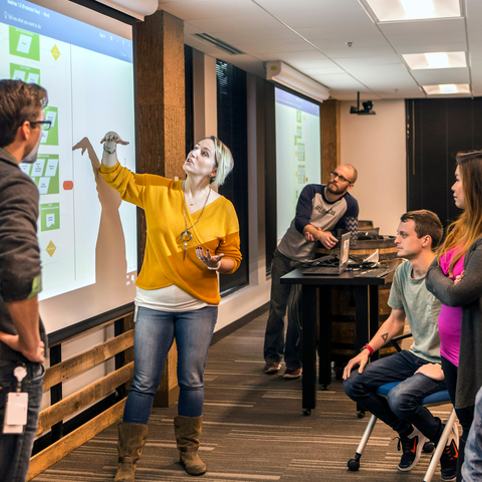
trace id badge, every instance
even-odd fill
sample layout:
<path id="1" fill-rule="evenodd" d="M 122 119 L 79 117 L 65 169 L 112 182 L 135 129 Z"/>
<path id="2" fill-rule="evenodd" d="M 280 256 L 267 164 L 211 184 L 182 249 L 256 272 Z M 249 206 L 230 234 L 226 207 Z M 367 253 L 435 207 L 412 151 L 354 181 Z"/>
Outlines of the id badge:
<path id="1" fill-rule="evenodd" d="M 5 411 L 5 416 L 3 430 L 3 434 L 18 434 L 23 433 L 25 425 L 27 424 L 28 404 L 28 393 L 16 392 L 10 392 L 8 395 Z"/>

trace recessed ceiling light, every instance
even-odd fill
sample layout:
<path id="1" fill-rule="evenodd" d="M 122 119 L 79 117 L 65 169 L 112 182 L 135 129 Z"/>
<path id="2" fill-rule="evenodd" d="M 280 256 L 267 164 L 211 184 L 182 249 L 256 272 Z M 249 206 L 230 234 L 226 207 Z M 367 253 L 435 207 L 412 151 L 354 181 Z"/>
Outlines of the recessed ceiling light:
<path id="1" fill-rule="evenodd" d="M 437 95 L 458 94 L 469 94 L 471 93 L 469 84 L 440 84 L 438 85 L 424 85 L 423 88 L 428 95 Z"/>
<path id="2" fill-rule="evenodd" d="M 399 21 L 442 18 L 461 17 L 459 0 L 359 0 L 363 3 L 365 1 L 370 7 L 377 17 L 380 22 L 391 21 Z"/>
<path id="3" fill-rule="evenodd" d="M 431 52 L 429 53 L 405 54 L 402 55 L 409 68 L 413 70 L 426 69 L 458 68 L 467 66 L 465 52 Z"/>

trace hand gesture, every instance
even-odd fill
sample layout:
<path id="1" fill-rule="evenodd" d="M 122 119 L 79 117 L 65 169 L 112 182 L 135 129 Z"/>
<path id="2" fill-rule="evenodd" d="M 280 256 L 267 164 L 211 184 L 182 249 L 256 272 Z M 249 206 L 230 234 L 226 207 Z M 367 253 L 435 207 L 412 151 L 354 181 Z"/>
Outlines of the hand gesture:
<path id="1" fill-rule="evenodd" d="M 358 355 L 351 359 L 345 367 L 343 373 L 343 380 L 347 380 L 350 376 L 352 370 L 356 365 L 360 365 L 358 371 L 361 375 L 369 359 L 369 352 L 366 348 L 362 351 Z"/>
<path id="2" fill-rule="evenodd" d="M 104 148 L 108 153 L 113 154 L 116 150 L 116 148 L 117 144 L 126 145 L 130 144 L 128 143 L 130 142 L 123 141 L 119 135 L 115 131 L 110 131 L 106 133 L 101 141 L 100 140 L 101 144 L 104 144 Z"/>
<path id="3" fill-rule="evenodd" d="M 38 345 L 34 347 L 29 347 L 24 345 L 20 339 L 19 335 L 13 335 L 2 332 L 0 332 L 0 341 L 9 346 L 12 350 L 20 352 L 24 356 L 30 361 L 34 363 L 43 363 L 45 360 L 45 347 L 44 342 L 40 341 Z"/>
<path id="4" fill-rule="evenodd" d="M 221 260 L 224 255 L 224 253 L 222 253 L 218 255 L 211 256 L 210 251 L 211 250 L 207 249 L 205 254 L 203 247 L 199 246 L 197 247 L 196 248 L 196 253 L 200 261 L 205 264 L 208 268 L 216 268 L 219 264 Z"/>

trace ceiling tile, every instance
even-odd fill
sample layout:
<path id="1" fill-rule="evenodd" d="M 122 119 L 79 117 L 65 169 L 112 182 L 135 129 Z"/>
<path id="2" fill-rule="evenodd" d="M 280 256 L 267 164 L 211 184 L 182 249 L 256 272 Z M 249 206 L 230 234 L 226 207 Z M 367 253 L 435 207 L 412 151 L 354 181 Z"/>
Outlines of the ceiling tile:
<path id="1" fill-rule="evenodd" d="M 412 74 L 417 81 L 421 85 L 445 84 L 448 83 L 468 83 L 470 79 L 469 74 L 469 68 L 458 68 L 456 69 L 432 69 L 412 71 Z"/>
<path id="2" fill-rule="evenodd" d="M 465 21 L 462 17 L 455 19 L 448 19 L 428 20 L 405 22 L 397 22 L 379 23 L 378 25 L 383 33 L 388 37 L 402 35 L 412 36 L 411 35 L 436 33 L 451 32 L 465 32 Z"/>
<path id="3" fill-rule="evenodd" d="M 292 41 L 298 41 L 302 39 L 294 33 L 285 27 L 280 27 L 282 28 L 269 30 L 264 29 L 227 32 L 221 32 L 216 35 L 216 37 L 233 45 L 249 43 L 257 43 L 264 44 L 262 43 L 281 41 L 285 42 Z"/>
<path id="4" fill-rule="evenodd" d="M 171 2 L 162 4 L 160 8 L 183 20 L 204 19 L 219 19 L 227 17 L 248 16 L 252 15 L 254 16 L 259 15 L 262 11 L 259 7 L 250 0 L 208 0 L 188 1 L 184 0 L 173 3 Z"/>

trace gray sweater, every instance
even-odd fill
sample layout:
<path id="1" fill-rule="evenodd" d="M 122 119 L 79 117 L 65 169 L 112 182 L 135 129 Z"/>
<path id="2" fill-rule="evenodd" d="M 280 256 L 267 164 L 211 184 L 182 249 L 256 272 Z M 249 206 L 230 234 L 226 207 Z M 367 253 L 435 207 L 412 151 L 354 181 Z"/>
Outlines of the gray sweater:
<path id="1" fill-rule="evenodd" d="M 460 409 L 474 406 L 476 393 L 482 385 L 482 239 L 478 239 L 466 252 L 464 260 L 464 278 L 455 286 L 453 280 L 446 277 L 435 259 L 428 271 L 426 281 L 427 289 L 431 292 L 446 306 L 462 306 L 462 321 L 458 373 L 457 377 L 456 398 L 455 406 Z"/>
<path id="2" fill-rule="evenodd" d="M 21 171 L 15 158 L 6 149 L 0 148 L 0 331 L 12 334 L 17 334 L 7 307 L 6 302 L 25 300 L 37 294 L 41 288 L 41 277 L 40 254 L 37 236 L 37 226 L 39 195 L 37 188 L 30 178 Z M 12 350 L 0 341 L 0 360 L 15 361 L 28 361 L 19 352 Z M 42 339 L 47 347 L 45 330 L 39 316 L 39 328 Z"/>

